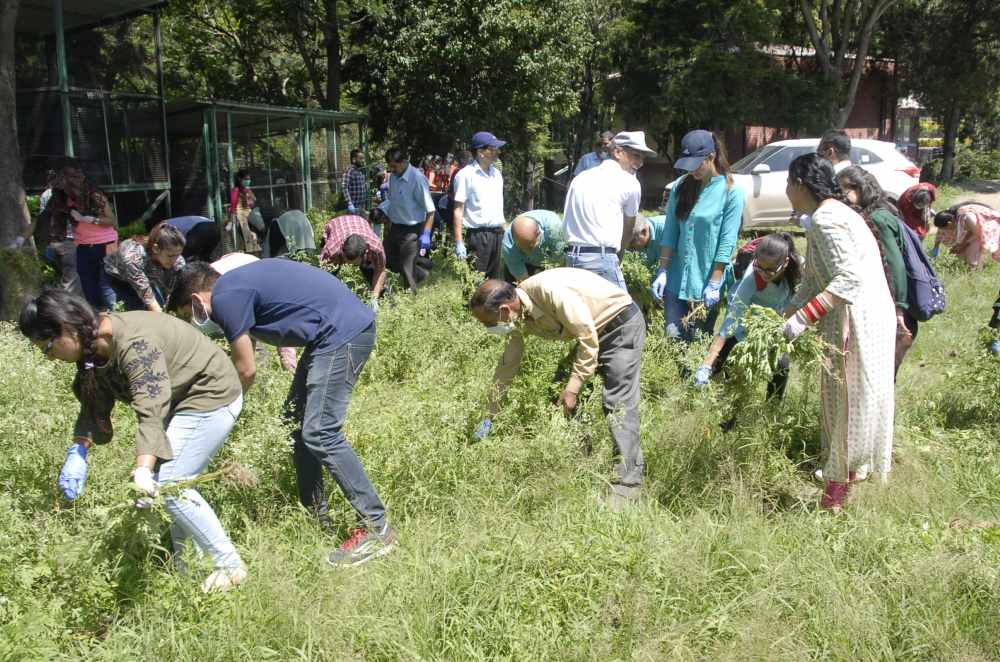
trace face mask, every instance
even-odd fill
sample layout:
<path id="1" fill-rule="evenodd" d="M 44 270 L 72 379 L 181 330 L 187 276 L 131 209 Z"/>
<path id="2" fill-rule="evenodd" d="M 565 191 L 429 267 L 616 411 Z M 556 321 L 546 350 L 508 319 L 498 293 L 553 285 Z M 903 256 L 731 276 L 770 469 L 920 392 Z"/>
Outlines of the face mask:
<path id="1" fill-rule="evenodd" d="M 491 334 L 503 336 L 509 334 L 514 331 L 515 327 L 514 322 L 498 322 L 497 324 L 486 328 L 486 331 Z"/>
<path id="2" fill-rule="evenodd" d="M 798 216 L 798 223 L 801 228 L 806 231 L 810 230 L 812 226 L 812 219 L 811 215 L 806 214 L 802 214 Z"/>
<path id="3" fill-rule="evenodd" d="M 205 313 L 204 309 L 196 305 L 194 300 L 192 300 L 192 323 L 200 332 L 209 337 L 217 337 L 223 335 L 222 328 Z"/>
<path id="4" fill-rule="evenodd" d="M 251 183 L 251 180 L 249 179 L 243 179 L 242 182 L 243 187 L 250 187 Z"/>

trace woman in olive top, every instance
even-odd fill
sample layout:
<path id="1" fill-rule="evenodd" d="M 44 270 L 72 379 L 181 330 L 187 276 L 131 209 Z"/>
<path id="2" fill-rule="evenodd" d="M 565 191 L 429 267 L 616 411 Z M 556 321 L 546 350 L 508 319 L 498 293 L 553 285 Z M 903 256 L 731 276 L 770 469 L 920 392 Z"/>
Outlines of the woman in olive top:
<path id="1" fill-rule="evenodd" d="M 50 289 L 25 305 L 20 315 L 19 329 L 47 358 L 78 364 L 73 389 L 81 405 L 59 484 L 66 498 L 74 500 L 82 493 L 88 470 L 87 455 L 93 444 L 109 443 L 113 435 L 111 415 L 116 400 L 129 403 L 138 418 L 135 467 L 132 473 L 135 488 L 154 498 L 161 487 L 201 475 L 230 432 L 242 408 L 242 389 L 235 369 L 221 349 L 188 324 L 172 316 L 143 311 L 97 315 L 85 300 L 62 290 Z M 205 592 L 227 590 L 247 579 L 245 566 L 214 512 L 195 489 L 188 488 L 164 497 L 165 506 L 172 519 L 171 532 L 179 565 L 184 547 L 193 538 L 196 551 L 209 553 L 216 569 L 201 585 Z"/>
<path id="2" fill-rule="evenodd" d="M 903 252 L 899 213 L 889 201 L 874 175 L 858 166 L 851 166 L 838 173 L 838 183 L 849 201 L 859 212 L 868 224 L 878 243 L 889 287 L 895 303 L 897 320 L 895 358 L 895 369 L 896 373 L 915 339 L 918 331 L 918 321 L 909 313 L 907 273 Z"/>

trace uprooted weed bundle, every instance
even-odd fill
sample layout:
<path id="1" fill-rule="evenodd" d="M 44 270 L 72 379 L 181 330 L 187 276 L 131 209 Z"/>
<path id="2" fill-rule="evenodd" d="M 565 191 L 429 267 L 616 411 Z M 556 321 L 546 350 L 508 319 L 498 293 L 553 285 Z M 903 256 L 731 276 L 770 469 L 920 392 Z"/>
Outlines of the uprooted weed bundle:
<path id="1" fill-rule="evenodd" d="M 770 381 L 778 369 L 781 358 L 787 354 L 792 364 L 801 370 L 808 372 L 828 369 L 828 357 L 837 350 L 821 338 L 815 330 L 809 329 L 794 340 L 788 340 L 784 333 L 785 320 L 775 310 L 757 305 L 752 305 L 743 313 L 742 322 L 745 334 L 743 339 L 735 345 L 726 364 L 731 376 L 730 382 L 738 393 L 748 395 L 760 384 Z"/>

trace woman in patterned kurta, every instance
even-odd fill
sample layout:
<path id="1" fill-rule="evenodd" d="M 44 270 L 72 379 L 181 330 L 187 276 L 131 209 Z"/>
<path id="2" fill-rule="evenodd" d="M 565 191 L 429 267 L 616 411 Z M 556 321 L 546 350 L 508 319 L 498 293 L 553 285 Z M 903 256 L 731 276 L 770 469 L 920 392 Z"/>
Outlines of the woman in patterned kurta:
<path id="1" fill-rule="evenodd" d="M 952 253 L 958 256 L 975 269 L 981 269 L 984 255 L 990 256 L 996 261 L 1000 261 L 1000 214 L 985 204 L 969 202 L 938 213 L 933 220 L 938 232 L 935 249 L 942 243 L 949 247 Z"/>
<path id="2" fill-rule="evenodd" d="M 825 341 L 836 349 L 828 355 L 828 368 L 821 376 L 822 408 L 821 430 L 823 474 L 827 484 L 821 505 L 835 510 L 843 505 L 853 473 L 866 464 L 885 479 L 891 467 L 894 409 L 894 356 L 896 321 L 893 302 L 884 274 L 876 240 L 861 217 L 845 204 L 830 163 L 815 154 L 805 154 L 791 164 L 786 192 L 796 212 L 806 215 L 802 222 L 809 246 L 802 285 L 787 312 L 786 335 L 794 337 L 815 323 Z"/>

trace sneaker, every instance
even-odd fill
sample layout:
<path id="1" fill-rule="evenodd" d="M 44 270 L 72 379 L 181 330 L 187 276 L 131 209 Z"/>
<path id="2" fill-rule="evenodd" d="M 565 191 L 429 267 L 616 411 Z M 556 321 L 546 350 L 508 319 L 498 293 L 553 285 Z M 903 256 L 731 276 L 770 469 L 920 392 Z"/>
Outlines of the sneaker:
<path id="1" fill-rule="evenodd" d="M 225 592 L 243 583 L 248 577 L 248 573 L 245 565 L 242 562 L 239 566 L 232 568 L 220 568 L 211 573 L 203 582 L 201 588 L 204 593 L 210 593 Z"/>
<path id="2" fill-rule="evenodd" d="M 870 467 L 868 464 L 864 464 L 855 472 L 850 472 L 849 477 L 849 482 L 862 482 L 868 480 L 870 473 Z M 823 473 L 822 469 L 817 469 L 814 474 L 814 476 L 818 481 L 823 482 Z"/>
<path id="3" fill-rule="evenodd" d="M 350 537 L 328 556 L 328 562 L 335 567 L 347 567 L 360 565 L 390 552 L 395 548 L 396 540 L 395 532 L 386 522 L 380 531 L 372 531 L 366 528 L 355 529 Z"/>

